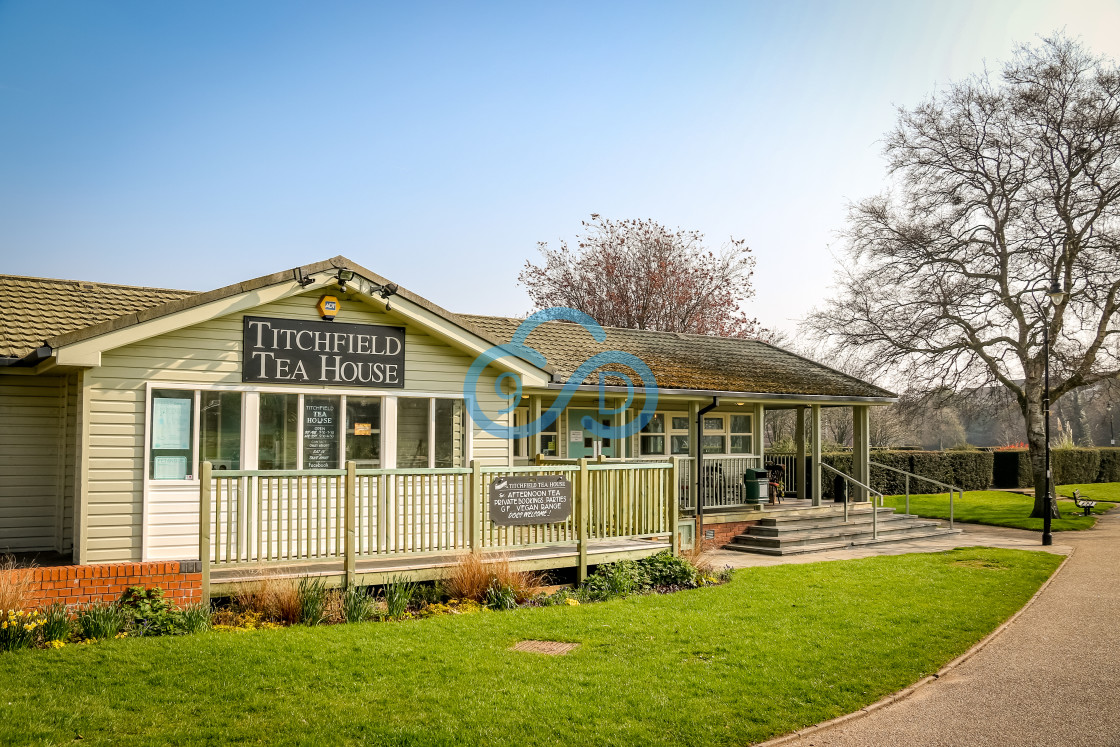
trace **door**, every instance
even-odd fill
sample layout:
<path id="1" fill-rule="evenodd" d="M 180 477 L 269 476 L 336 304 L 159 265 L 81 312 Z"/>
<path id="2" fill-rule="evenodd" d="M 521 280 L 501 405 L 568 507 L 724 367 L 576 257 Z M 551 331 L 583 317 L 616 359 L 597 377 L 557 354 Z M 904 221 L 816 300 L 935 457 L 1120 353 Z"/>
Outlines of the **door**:
<path id="1" fill-rule="evenodd" d="M 591 431 L 583 427 L 583 420 L 585 416 L 610 427 L 613 423 L 612 416 L 602 414 L 596 410 L 582 410 L 574 409 L 569 411 L 568 423 L 569 435 L 569 458 L 595 458 L 600 452 L 604 457 L 613 458 L 619 455 L 617 451 L 620 440 L 609 437 L 600 438 Z"/>

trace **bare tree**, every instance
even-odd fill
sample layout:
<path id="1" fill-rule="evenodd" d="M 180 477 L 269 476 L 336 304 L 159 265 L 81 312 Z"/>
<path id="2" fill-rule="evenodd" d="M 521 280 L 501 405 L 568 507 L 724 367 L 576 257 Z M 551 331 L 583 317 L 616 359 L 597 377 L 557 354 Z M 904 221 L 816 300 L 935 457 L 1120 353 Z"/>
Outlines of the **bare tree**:
<path id="1" fill-rule="evenodd" d="M 579 236 L 575 249 L 562 240 L 556 249 L 543 242 L 537 244 L 544 261 L 540 267 L 527 261 L 518 278 L 538 308 L 564 306 L 583 311 L 605 326 L 752 338 L 764 333 L 755 321 L 742 312 L 740 306 L 754 295 L 752 279 L 755 260 L 744 241 L 731 238 L 718 254 L 705 247 L 703 233 L 685 230 L 672 231 L 652 220 L 610 220 L 593 213 L 590 222 L 581 222 L 586 234 Z"/>
<path id="2" fill-rule="evenodd" d="M 955 84 L 912 110 L 903 110 L 884 147 L 896 189 L 852 206 L 846 233 L 846 268 L 839 278 L 839 293 L 806 322 L 818 335 L 892 371 L 906 386 L 966 388 L 998 383 L 1013 394 L 1025 421 L 1036 487 L 1033 517 L 1044 513 L 1043 325 L 1053 343 L 1050 397 L 1054 400 L 1067 392 L 1120 374 L 1118 299 L 1120 292 L 1120 74 L 1114 61 L 1096 56 L 1060 33 L 1036 46 L 1021 46 L 997 77 L 986 73 Z M 1052 307 L 1040 293 L 1054 277 L 1069 293 Z"/>

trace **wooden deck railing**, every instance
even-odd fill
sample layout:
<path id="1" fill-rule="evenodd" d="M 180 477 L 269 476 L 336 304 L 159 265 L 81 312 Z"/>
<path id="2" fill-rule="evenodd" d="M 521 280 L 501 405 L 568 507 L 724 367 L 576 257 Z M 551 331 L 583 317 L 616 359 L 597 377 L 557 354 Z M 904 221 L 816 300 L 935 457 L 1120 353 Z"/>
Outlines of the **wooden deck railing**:
<path id="1" fill-rule="evenodd" d="M 492 467 L 473 462 L 470 468 L 424 469 L 358 469 L 352 461 L 342 470 L 262 471 L 213 470 L 209 462 L 201 468 L 199 542 L 204 586 L 208 594 L 210 570 L 251 566 L 342 561 L 347 584 L 353 583 L 359 559 L 505 550 L 566 544 L 577 546 L 581 579 L 586 573 L 586 545 L 594 539 L 676 537 L 681 483 L 680 459 L 669 462 L 609 463 L 580 460 L 576 463 L 519 467 Z M 493 479 L 511 475 L 565 475 L 572 484 L 572 512 L 562 521 L 521 526 L 500 526 L 490 521 L 488 494 Z"/>

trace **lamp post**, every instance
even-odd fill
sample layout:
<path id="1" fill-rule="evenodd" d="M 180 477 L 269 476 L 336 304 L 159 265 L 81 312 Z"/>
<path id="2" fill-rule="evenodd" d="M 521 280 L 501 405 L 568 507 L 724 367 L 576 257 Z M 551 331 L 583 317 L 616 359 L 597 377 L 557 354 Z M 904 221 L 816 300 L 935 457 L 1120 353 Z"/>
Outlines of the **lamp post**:
<path id="1" fill-rule="evenodd" d="M 1052 546 L 1052 534 L 1051 530 L 1054 505 L 1051 489 L 1050 420 L 1050 406 L 1051 408 L 1049 373 L 1050 344 L 1049 335 L 1049 322 L 1045 313 L 1040 308 L 1043 324 L 1044 386 L 1043 397 L 1045 425 L 1045 447 L 1044 451 L 1045 467 L 1044 492 L 1046 507 L 1044 512 L 1042 546 Z M 1061 286 L 1057 277 L 1053 277 L 1050 287 L 1045 290 L 1055 308 L 1064 299 L 1066 292 Z M 1032 293 L 1043 289 L 1032 289 Z"/>
<path id="2" fill-rule="evenodd" d="M 1114 419 L 1112 416 L 1112 403 L 1109 402 L 1105 405 L 1110 427 L 1110 446 L 1116 446 Z"/>

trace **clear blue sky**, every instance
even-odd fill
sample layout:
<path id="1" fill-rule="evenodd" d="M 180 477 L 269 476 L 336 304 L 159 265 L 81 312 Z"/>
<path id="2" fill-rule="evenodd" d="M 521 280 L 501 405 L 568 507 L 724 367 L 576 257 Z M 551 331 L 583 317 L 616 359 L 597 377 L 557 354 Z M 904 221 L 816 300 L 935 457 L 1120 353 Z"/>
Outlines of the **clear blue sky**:
<path id="1" fill-rule="evenodd" d="M 574 237 L 587 214 L 644 218 L 703 231 L 717 248 L 728 235 L 746 239 L 758 255 L 757 297 L 747 309 L 768 325 L 788 330 L 827 291 L 835 263 L 830 251 L 848 202 L 881 190 L 886 182 L 879 140 L 895 119 L 895 105 L 913 105 L 944 83 L 1005 59 L 1015 44 L 1062 27 L 1100 52 L 1120 58 L 1120 4 L 1114 2 L 592 3 L 154 2 L 0 1 L 0 272 L 204 290 L 342 253 L 453 311 L 520 314 L 531 307 L 515 278 L 540 241 Z"/>

